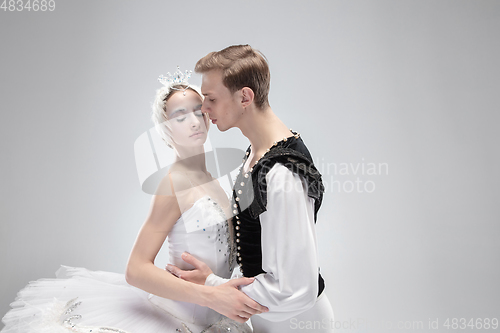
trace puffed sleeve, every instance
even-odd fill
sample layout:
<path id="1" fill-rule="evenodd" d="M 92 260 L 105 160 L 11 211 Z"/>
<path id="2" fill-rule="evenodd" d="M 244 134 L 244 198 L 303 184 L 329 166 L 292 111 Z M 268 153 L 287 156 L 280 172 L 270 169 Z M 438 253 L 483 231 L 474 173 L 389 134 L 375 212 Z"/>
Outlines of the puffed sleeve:
<path id="1" fill-rule="evenodd" d="M 281 164 L 276 163 L 266 175 L 267 185 L 267 210 L 260 215 L 262 254 L 262 267 L 265 272 L 256 276 L 253 283 L 240 289 L 257 302 L 269 308 L 269 312 L 259 314 L 262 318 L 271 321 L 284 321 L 312 307 L 315 303 L 318 291 L 318 269 L 316 239 L 314 217 L 314 200 L 307 195 L 307 185 L 300 177 Z"/>

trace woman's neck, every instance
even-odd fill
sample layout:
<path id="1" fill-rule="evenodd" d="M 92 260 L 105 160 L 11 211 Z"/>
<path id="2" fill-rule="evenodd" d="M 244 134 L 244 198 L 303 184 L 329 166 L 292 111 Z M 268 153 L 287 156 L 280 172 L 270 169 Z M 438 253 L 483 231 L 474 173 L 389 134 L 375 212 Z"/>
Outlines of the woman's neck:
<path id="1" fill-rule="evenodd" d="M 199 171 L 206 172 L 206 162 L 205 153 L 203 145 L 196 147 L 176 147 L 175 152 L 176 150 L 176 158 L 175 163 L 183 168 L 187 171 Z"/>

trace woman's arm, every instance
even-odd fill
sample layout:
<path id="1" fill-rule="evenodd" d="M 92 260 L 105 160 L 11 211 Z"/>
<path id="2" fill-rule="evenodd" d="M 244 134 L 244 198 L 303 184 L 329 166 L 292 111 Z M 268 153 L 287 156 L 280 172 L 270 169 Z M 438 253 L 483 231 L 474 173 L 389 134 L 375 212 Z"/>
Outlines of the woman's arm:
<path id="1" fill-rule="evenodd" d="M 154 261 L 167 236 L 175 223 L 181 214 L 176 198 L 172 195 L 153 195 L 149 213 L 147 218 L 140 230 L 130 255 L 127 266 L 125 276 L 128 283 L 139 288 L 156 295 L 174 300 L 187 301 L 187 299 L 196 300 L 196 303 L 203 303 L 203 300 L 197 299 L 204 294 L 188 283 L 179 284 L 176 278 L 169 273 L 156 267 Z"/>
<path id="2" fill-rule="evenodd" d="M 125 275 L 127 283 L 161 297 L 179 301 L 189 302 L 208 307 L 232 319 L 243 322 L 252 315 L 263 311 L 262 307 L 237 289 L 238 285 L 252 283 L 250 279 L 240 280 L 216 287 L 210 287 L 191 283 L 177 278 L 170 273 L 154 265 L 154 260 L 171 229 L 181 214 L 175 195 L 153 195 L 150 210 L 147 218 L 139 232 L 128 261 Z"/>

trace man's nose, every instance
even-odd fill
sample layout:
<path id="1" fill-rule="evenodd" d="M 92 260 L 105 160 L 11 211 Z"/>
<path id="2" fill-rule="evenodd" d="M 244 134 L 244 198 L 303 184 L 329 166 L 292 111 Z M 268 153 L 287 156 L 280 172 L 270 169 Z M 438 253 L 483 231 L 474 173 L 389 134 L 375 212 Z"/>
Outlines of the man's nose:
<path id="1" fill-rule="evenodd" d="M 207 102 L 203 101 L 201 108 L 202 113 L 208 113 L 209 111 L 210 110 L 206 107 L 206 103 Z"/>

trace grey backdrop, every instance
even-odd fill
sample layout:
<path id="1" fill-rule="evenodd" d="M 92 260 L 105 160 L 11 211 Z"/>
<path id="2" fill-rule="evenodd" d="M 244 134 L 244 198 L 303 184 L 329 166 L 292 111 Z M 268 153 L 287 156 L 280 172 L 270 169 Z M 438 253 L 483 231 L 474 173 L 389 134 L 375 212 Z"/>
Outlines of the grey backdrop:
<path id="1" fill-rule="evenodd" d="M 2 198 L 0 236 L 0 312 L 2 317 L 18 291 L 31 280 L 53 277 L 60 264 L 122 273 L 137 232 L 146 217 L 151 196 L 141 192 L 134 161 L 133 141 L 152 126 L 149 115 L 158 75 L 180 68 L 191 68 L 204 54 L 233 44 L 248 43 L 262 51 L 269 60 L 272 76 L 270 99 L 274 111 L 290 127 L 302 134 L 324 175 L 327 190 L 317 224 L 321 267 L 335 314 L 335 323 L 341 332 L 443 331 L 446 318 L 500 318 L 499 174 L 499 118 L 500 1 L 388 1 L 94 1 L 56 1 L 55 12 L 12 12 L 0 10 L 1 52 L 0 104 L 1 108 Z M 248 144 L 237 129 L 221 134 L 213 126 L 210 139 L 217 145 L 233 139 L 244 150 Z M 163 254 L 158 264 L 166 262 Z"/>

